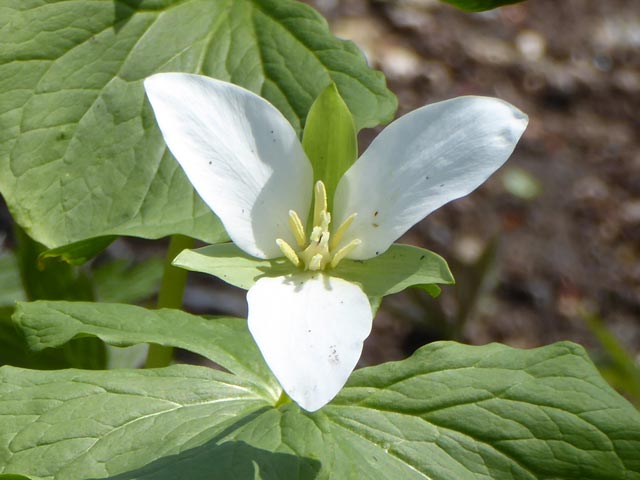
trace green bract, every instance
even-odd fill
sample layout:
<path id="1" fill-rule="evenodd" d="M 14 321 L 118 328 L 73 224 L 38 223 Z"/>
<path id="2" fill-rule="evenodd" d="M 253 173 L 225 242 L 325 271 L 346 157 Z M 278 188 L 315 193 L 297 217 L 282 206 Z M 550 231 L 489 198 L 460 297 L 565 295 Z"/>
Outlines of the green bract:
<path id="1" fill-rule="evenodd" d="M 444 259 L 436 254 L 427 250 L 407 245 L 395 244 L 379 256 L 367 261 L 344 260 L 332 273 L 333 276 L 358 284 L 372 301 L 372 305 L 376 305 L 380 297 L 396 293 L 413 286 L 420 286 L 431 292 L 437 284 L 453 284 L 453 277 Z M 262 277 L 276 277 L 296 273 L 297 269 L 284 259 L 262 260 L 251 257 L 232 244 L 217 244 L 195 250 L 184 250 L 174 261 L 174 265 L 193 271 L 203 272 L 218 277 L 232 285 L 248 290 Z"/>

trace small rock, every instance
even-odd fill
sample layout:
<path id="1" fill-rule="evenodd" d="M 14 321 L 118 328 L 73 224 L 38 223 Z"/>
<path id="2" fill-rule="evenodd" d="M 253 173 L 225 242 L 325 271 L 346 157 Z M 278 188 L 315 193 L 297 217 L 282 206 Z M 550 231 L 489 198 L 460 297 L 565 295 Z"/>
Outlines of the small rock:
<path id="1" fill-rule="evenodd" d="M 634 94 L 640 92 L 640 73 L 630 69 L 625 68 L 614 71 L 612 80 L 615 87 L 624 92 Z"/>
<path id="2" fill-rule="evenodd" d="M 525 60 L 530 61 L 539 61 L 545 56 L 546 50 L 546 40 L 541 34 L 533 30 L 524 30 L 518 34 L 515 40 L 516 48 Z"/>
<path id="3" fill-rule="evenodd" d="M 457 259 L 466 264 L 471 265 L 477 262 L 485 249 L 485 243 L 480 238 L 473 236 L 459 236 L 456 240 L 453 246 L 453 252 Z"/>
<path id="4" fill-rule="evenodd" d="M 620 217 L 622 221 L 628 224 L 633 224 L 640 223 L 640 200 L 634 200 L 623 204 Z"/>
<path id="5" fill-rule="evenodd" d="M 595 176 L 588 176 L 582 178 L 576 182 L 573 188 L 573 196 L 579 200 L 601 200 L 605 198 L 609 195 L 609 190 L 605 182 Z"/>
<path id="6" fill-rule="evenodd" d="M 515 53 L 509 44 L 502 40 L 491 37 L 477 36 L 474 38 L 469 38 L 464 44 L 467 54 L 472 58 L 482 63 L 497 65 L 509 65 L 513 60 Z"/>
<path id="7" fill-rule="evenodd" d="M 395 80 L 409 80 L 418 76 L 425 72 L 422 58 L 412 50 L 401 45 L 388 44 L 380 46 L 380 66 L 387 76 Z"/>

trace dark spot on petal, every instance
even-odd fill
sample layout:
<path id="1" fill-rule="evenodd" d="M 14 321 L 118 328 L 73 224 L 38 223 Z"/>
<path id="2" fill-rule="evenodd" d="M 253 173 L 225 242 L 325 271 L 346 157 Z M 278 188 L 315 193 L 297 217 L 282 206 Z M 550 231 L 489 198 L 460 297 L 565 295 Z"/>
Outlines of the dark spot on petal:
<path id="1" fill-rule="evenodd" d="M 211 165 L 212 165 L 212 161 L 209 161 L 208 164 Z"/>
<path id="2" fill-rule="evenodd" d="M 308 329 L 308 333 L 311 333 L 311 329 Z"/>
<path id="3" fill-rule="evenodd" d="M 374 213 L 374 217 L 378 215 L 380 213 L 376 210 Z"/>
<path id="4" fill-rule="evenodd" d="M 376 251 L 375 254 L 378 255 L 379 255 L 379 251 Z"/>
<path id="5" fill-rule="evenodd" d="M 372 226 L 375 228 L 379 227 L 379 224 L 375 223 L 372 223 Z"/>
<path id="6" fill-rule="evenodd" d="M 444 184 L 440 184 L 440 187 L 444 187 Z"/>
<path id="7" fill-rule="evenodd" d="M 328 348 L 330 349 L 330 353 L 328 357 L 329 362 L 332 364 L 338 364 L 340 360 L 337 352 L 336 345 L 332 345 Z"/>
<path id="8" fill-rule="evenodd" d="M 428 180 L 431 178 L 428 176 L 426 176 L 425 179 Z"/>

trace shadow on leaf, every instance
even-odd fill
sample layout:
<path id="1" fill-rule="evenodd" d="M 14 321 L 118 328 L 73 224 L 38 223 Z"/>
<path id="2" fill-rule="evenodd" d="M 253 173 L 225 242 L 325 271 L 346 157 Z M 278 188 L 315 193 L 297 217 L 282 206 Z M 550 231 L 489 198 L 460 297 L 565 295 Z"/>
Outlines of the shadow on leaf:
<path id="1" fill-rule="evenodd" d="M 114 0 L 114 17 L 113 26 L 116 33 L 122 29 L 135 13 L 136 9 L 142 2 L 142 0 Z"/>
<path id="2" fill-rule="evenodd" d="M 202 445 L 178 454 L 159 459 L 137 470 L 109 477 L 109 480 L 153 479 L 158 480 L 168 479 L 211 480 L 251 480 L 256 479 L 265 480 L 298 479 L 311 480 L 316 479 L 321 466 L 320 461 L 283 453 L 276 453 L 254 447 L 242 441 L 228 441 L 220 444 L 216 438 Z"/>

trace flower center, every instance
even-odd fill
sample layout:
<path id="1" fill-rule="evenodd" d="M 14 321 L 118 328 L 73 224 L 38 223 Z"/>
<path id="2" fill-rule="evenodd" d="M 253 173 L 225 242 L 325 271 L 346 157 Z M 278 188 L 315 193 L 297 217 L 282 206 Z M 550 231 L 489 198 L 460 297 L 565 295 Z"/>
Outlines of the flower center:
<path id="1" fill-rule="evenodd" d="M 293 210 L 289 210 L 289 225 L 297 244 L 297 250 L 280 238 L 275 241 L 283 253 L 295 266 L 303 265 L 305 270 L 317 271 L 323 270 L 327 267 L 335 268 L 341 260 L 360 244 L 362 240 L 354 239 L 339 250 L 337 247 L 344 234 L 358 214 L 353 213 L 332 234 L 329 228 L 331 221 L 331 214 L 327 211 L 328 207 L 326 189 L 322 181 L 317 181 L 314 187 L 315 202 L 314 203 L 313 224 L 308 240 L 306 236 L 305 229 L 297 213 Z"/>

